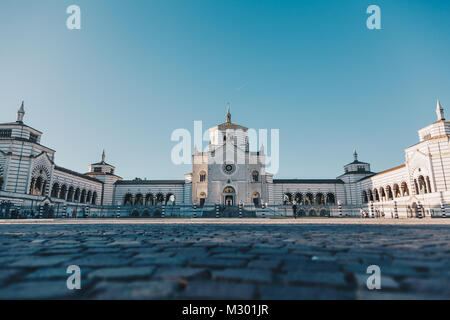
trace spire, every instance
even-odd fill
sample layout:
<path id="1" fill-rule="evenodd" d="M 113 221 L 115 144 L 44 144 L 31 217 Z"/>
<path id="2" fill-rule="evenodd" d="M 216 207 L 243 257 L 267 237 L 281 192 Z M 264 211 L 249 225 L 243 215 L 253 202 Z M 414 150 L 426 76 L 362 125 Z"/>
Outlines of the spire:
<path id="1" fill-rule="evenodd" d="M 229 104 L 228 102 L 227 107 L 226 122 L 230 123 L 231 121 L 230 105 L 230 102 Z"/>
<path id="2" fill-rule="evenodd" d="M 443 120 L 445 120 L 444 115 L 444 110 L 441 105 L 439 99 L 437 99 L 437 104 L 436 109 L 437 119 L 438 121 Z"/>
<path id="3" fill-rule="evenodd" d="M 353 153 L 354 161 L 358 161 L 358 155 L 356 150 L 355 148 Z"/>
<path id="4" fill-rule="evenodd" d="M 104 164 L 105 160 L 105 150 L 103 150 L 102 155 L 102 161 Z"/>
<path id="5" fill-rule="evenodd" d="M 18 114 L 17 118 L 17 122 L 23 122 L 23 119 L 25 114 L 24 105 L 24 101 L 22 101 L 22 103 L 17 113 Z"/>

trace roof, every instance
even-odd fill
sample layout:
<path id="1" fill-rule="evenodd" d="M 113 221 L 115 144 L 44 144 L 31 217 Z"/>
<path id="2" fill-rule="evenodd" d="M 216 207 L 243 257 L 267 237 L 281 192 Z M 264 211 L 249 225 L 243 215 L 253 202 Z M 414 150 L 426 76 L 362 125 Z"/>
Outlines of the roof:
<path id="1" fill-rule="evenodd" d="M 120 180 L 115 183 L 115 184 L 120 185 L 159 185 L 178 184 L 185 184 L 185 180 Z"/>
<path id="2" fill-rule="evenodd" d="M 103 161 L 101 162 L 90 164 L 93 165 L 104 165 L 114 167 L 114 166 Z"/>
<path id="3" fill-rule="evenodd" d="M 100 183 L 104 183 L 99 180 L 89 176 L 73 171 L 72 170 L 57 166 L 55 166 L 55 170 L 56 170 L 70 174 L 85 179 Z"/>
<path id="4" fill-rule="evenodd" d="M 11 140 L 20 141 L 24 142 L 31 143 L 35 144 L 49 150 L 55 152 L 55 150 L 41 144 L 37 142 L 32 141 L 28 139 L 20 137 L 11 137 L 7 138 L 0 138 L 3 140 L 7 140 L 7 139 Z"/>
<path id="5" fill-rule="evenodd" d="M 115 174 L 108 172 L 88 172 L 86 173 L 85 174 L 85 175 L 92 176 L 101 175 L 105 175 L 112 176 L 122 179 L 121 177 Z"/>
<path id="6" fill-rule="evenodd" d="M 247 132 L 248 128 L 234 123 L 232 122 L 225 122 L 223 123 L 218 125 L 211 128 L 209 129 L 216 129 L 216 128 L 220 130 L 233 129 L 233 130 L 240 129 Z"/>
<path id="7" fill-rule="evenodd" d="M 401 165 L 385 170 L 363 178 L 358 181 L 360 181 L 364 180 L 368 178 L 383 174 L 388 172 L 400 169 L 406 166 L 404 163 L 403 165 Z"/>
<path id="8" fill-rule="evenodd" d="M 6 125 L 11 126 L 22 126 L 33 130 L 41 134 L 42 134 L 42 132 L 21 122 L 15 121 L 17 122 L 1 123 L 0 126 Z"/>
<path id="9" fill-rule="evenodd" d="M 345 183 L 342 180 L 338 179 L 274 179 L 273 181 L 274 185 L 275 183 L 284 184 L 341 184 Z"/>
<path id="10" fill-rule="evenodd" d="M 346 166 L 354 164 L 368 164 L 370 163 L 363 162 L 356 160 L 352 162 L 347 164 L 348 165 L 344 165 Z"/>

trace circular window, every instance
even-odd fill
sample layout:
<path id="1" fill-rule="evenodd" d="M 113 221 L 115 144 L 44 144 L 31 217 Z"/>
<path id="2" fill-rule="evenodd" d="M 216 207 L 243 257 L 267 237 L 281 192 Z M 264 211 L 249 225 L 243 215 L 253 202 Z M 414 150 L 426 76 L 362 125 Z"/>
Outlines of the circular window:
<path id="1" fill-rule="evenodd" d="M 234 164 L 224 164 L 223 167 L 223 171 L 227 174 L 231 174 L 235 172 L 236 168 Z"/>

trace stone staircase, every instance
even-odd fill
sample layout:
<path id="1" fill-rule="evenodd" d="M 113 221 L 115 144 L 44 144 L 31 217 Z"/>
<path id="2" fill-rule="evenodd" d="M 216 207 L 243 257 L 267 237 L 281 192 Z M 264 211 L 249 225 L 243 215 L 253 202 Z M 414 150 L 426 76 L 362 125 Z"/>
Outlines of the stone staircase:
<path id="1" fill-rule="evenodd" d="M 239 218 L 239 208 L 236 206 L 220 206 L 219 209 L 220 218 Z M 211 210 L 203 211 L 203 213 L 202 217 L 205 218 L 214 218 L 216 217 L 216 213 L 215 209 Z M 247 218 L 256 217 L 256 213 L 252 211 L 245 210 L 245 207 L 242 211 L 242 217 Z"/>

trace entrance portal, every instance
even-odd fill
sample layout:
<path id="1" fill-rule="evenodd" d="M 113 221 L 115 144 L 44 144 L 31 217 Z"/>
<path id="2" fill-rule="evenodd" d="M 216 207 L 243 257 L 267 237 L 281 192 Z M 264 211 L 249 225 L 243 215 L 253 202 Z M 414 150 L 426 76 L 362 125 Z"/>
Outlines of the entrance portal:
<path id="1" fill-rule="evenodd" d="M 225 205 L 228 206 L 233 206 L 234 202 L 233 196 L 229 195 L 226 195 L 225 198 Z"/>
<path id="2" fill-rule="evenodd" d="M 224 188 L 223 193 L 224 204 L 227 206 L 234 206 L 235 202 L 235 191 L 233 187 L 229 186 Z"/>

